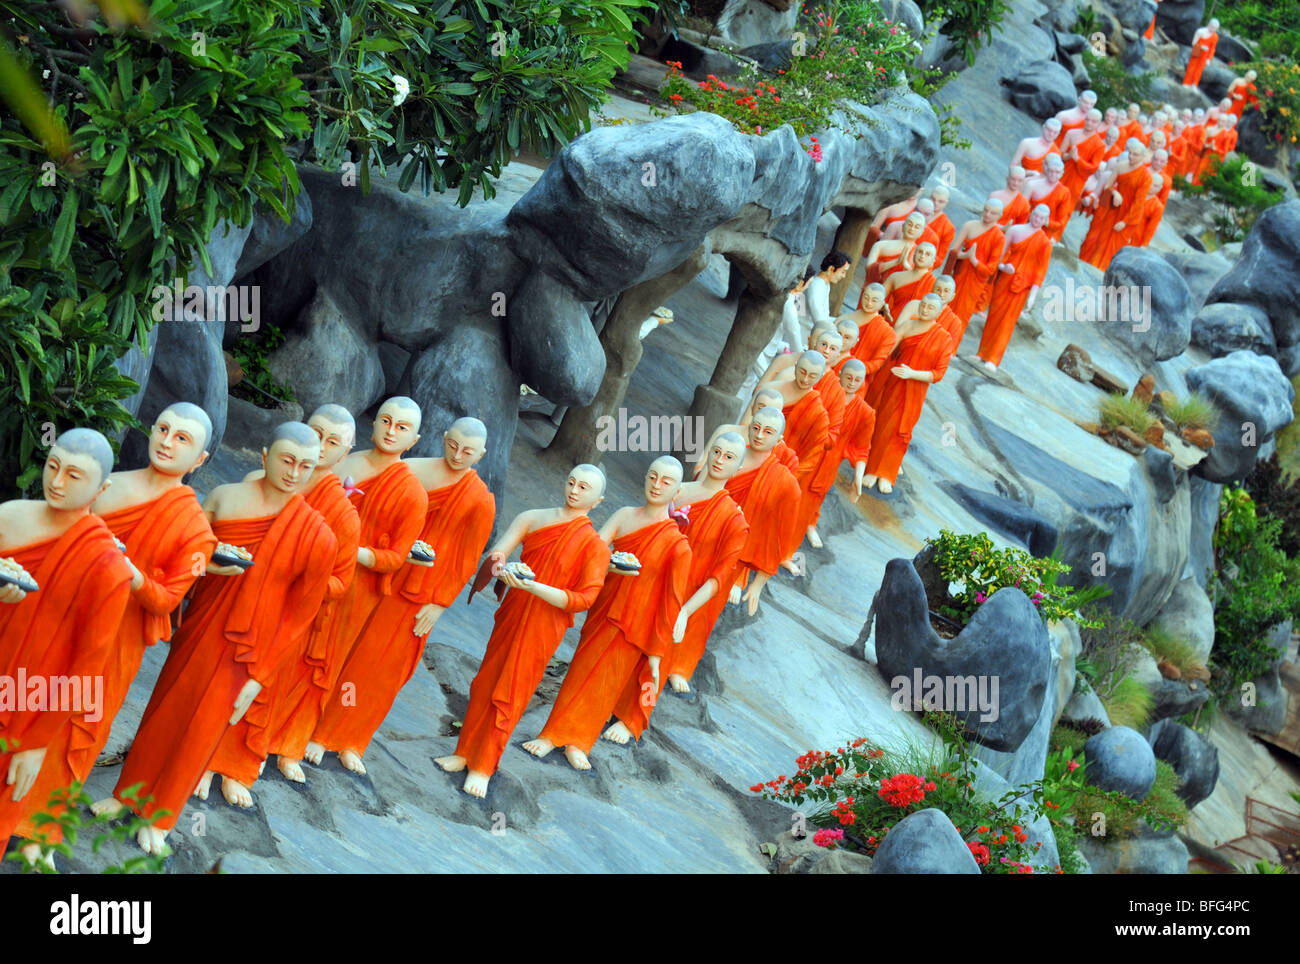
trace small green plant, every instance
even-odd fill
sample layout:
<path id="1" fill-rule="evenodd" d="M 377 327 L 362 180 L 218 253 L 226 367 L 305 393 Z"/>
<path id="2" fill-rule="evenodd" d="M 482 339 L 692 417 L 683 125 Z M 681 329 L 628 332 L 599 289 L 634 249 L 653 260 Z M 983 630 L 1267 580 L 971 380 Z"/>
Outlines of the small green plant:
<path id="1" fill-rule="evenodd" d="M 92 801 L 78 780 L 69 787 L 57 789 L 51 793 L 46 810 L 35 814 L 32 821 L 37 829 L 31 842 L 39 848 L 39 858 L 30 862 L 19 847 L 4 858 L 22 864 L 25 873 L 57 873 L 53 859 L 55 853 L 71 858 L 81 833 L 86 827 L 106 828 L 96 835 L 91 849 L 98 854 L 103 844 L 110 840 L 121 842 L 136 836 L 140 830 L 167 815 L 168 811 L 159 810 L 148 821 L 130 812 L 132 819 L 108 827 L 118 817 L 108 814 L 97 815 L 87 822 L 80 811 L 90 809 Z M 127 858 L 121 865 L 110 865 L 103 870 L 105 874 L 162 873 L 166 859 L 171 853 L 170 848 L 164 846 L 162 854 Z M 124 789 L 121 799 L 136 803 L 141 784 Z"/>
<path id="2" fill-rule="evenodd" d="M 978 49 L 991 43 L 993 33 L 1002 29 L 1002 21 L 1012 6 L 1002 0 L 917 0 L 926 24 L 938 23 L 940 32 L 952 43 L 956 53 L 970 65 L 975 65 Z"/>
<path id="3" fill-rule="evenodd" d="M 1101 427 L 1112 432 L 1122 426 L 1128 428 L 1140 437 L 1144 437 L 1147 431 L 1157 424 L 1158 420 L 1144 400 L 1120 393 L 1113 393 L 1101 400 L 1099 404 Z"/>
<path id="4" fill-rule="evenodd" d="M 244 373 L 243 379 L 232 387 L 231 394 L 264 408 L 274 408 L 282 401 L 295 402 L 296 398 L 291 387 L 281 384 L 270 371 L 269 364 L 270 354 L 284 343 L 285 337 L 281 329 L 273 325 L 265 325 L 257 338 L 240 335 L 229 353 Z"/>
<path id="5" fill-rule="evenodd" d="M 1015 548 L 996 549 L 988 533 L 960 534 L 944 529 L 937 538 L 928 538 L 926 543 L 934 549 L 933 558 L 943 578 L 949 585 L 949 602 L 941 604 L 940 613 L 966 625 L 981 605 L 1001 588 L 1016 587 L 1028 596 L 1044 622 L 1073 619 L 1082 627 L 1104 625 L 1104 617 L 1099 611 L 1081 612 L 1083 608 L 1111 593 L 1107 586 L 1090 586 L 1080 589 L 1059 584 L 1060 577 L 1071 572 L 1070 566 L 1060 560 L 1059 548 L 1048 558 L 1035 557 L 1023 550 Z"/>
<path id="6" fill-rule="evenodd" d="M 1090 80 L 1090 87 L 1098 94 L 1098 106 L 1124 108 L 1130 103 L 1142 103 L 1150 101 L 1155 72 L 1149 71 L 1131 75 L 1117 58 L 1098 54 L 1086 46 L 1081 56 Z"/>
<path id="7" fill-rule="evenodd" d="M 1206 195 L 1219 206 L 1214 218 L 1220 244 L 1244 239 L 1261 213 L 1285 199 L 1285 193 L 1278 191 L 1270 191 L 1258 185 L 1255 165 L 1243 155 L 1236 155 L 1221 163 L 1216 155 L 1211 159 L 1209 169 L 1202 179 L 1201 190 L 1193 193 Z"/>
<path id="8" fill-rule="evenodd" d="M 1144 632 L 1146 648 L 1158 662 L 1168 662 L 1184 674 L 1204 668 L 1193 647 L 1185 640 L 1158 626 L 1148 626 Z"/>
<path id="9" fill-rule="evenodd" d="M 1153 707 L 1153 698 L 1149 690 L 1138 680 L 1130 676 L 1124 676 L 1110 695 L 1101 697 L 1112 725 L 1120 725 L 1140 729 L 1146 725 Z"/>
<path id="10" fill-rule="evenodd" d="M 1212 402 L 1199 393 L 1190 393 L 1186 398 L 1177 399 L 1165 406 L 1165 413 L 1180 432 L 1184 430 L 1213 430 L 1220 422 L 1220 412 Z"/>
<path id="11" fill-rule="evenodd" d="M 1274 863 L 1265 859 L 1262 859 L 1255 862 L 1251 867 L 1250 873 L 1274 875 L 1288 873 L 1286 867 L 1280 864 Z"/>

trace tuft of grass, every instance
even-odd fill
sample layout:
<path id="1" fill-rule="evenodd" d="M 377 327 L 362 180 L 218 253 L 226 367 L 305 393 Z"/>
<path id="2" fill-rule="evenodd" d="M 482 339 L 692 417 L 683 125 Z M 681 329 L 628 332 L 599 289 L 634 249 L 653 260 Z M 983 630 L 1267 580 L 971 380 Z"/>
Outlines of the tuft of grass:
<path id="1" fill-rule="evenodd" d="M 1219 423 L 1221 414 L 1217 408 L 1209 399 L 1198 393 L 1193 392 L 1183 399 L 1176 399 L 1165 408 L 1165 413 L 1179 431 L 1200 429 L 1213 430 Z"/>
<path id="2" fill-rule="evenodd" d="M 1145 802 L 1149 805 L 1150 811 L 1147 820 L 1150 825 L 1158 829 L 1175 829 L 1184 827 L 1188 819 L 1189 811 L 1184 801 L 1176 793 L 1182 782 L 1171 764 L 1162 760 L 1156 760 L 1157 776 Z"/>
<path id="3" fill-rule="evenodd" d="M 1146 402 L 1121 393 L 1116 393 L 1108 396 L 1100 402 L 1100 421 L 1103 428 L 1113 431 L 1122 426 L 1127 427 L 1141 437 L 1158 421 L 1156 417 L 1150 410 Z"/>
<path id="4" fill-rule="evenodd" d="M 1108 699 L 1103 697 L 1103 701 L 1112 725 L 1129 727 L 1136 730 L 1142 729 L 1148 721 L 1153 705 L 1153 696 L 1140 681 L 1130 676 L 1126 676 L 1122 679 Z"/>
<path id="5" fill-rule="evenodd" d="M 1049 746 L 1054 753 L 1064 749 L 1070 749 L 1076 757 L 1081 755 L 1083 747 L 1089 738 L 1089 734 L 1077 730 L 1064 723 L 1058 723 L 1052 730 L 1049 737 Z"/>
<path id="6" fill-rule="evenodd" d="M 1150 626 L 1145 631 L 1145 645 L 1157 661 L 1167 661 L 1184 674 L 1191 670 L 1204 668 L 1190 644 L 1185 640 L 1160 627 Z"/>

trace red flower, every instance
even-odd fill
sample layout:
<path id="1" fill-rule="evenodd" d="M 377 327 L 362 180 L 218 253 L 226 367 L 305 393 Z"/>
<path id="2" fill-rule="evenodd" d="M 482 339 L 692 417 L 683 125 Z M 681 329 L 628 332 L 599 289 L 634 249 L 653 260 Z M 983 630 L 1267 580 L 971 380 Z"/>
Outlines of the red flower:
<path id="1" fill-rule="evenodd" d="M 979 866 L 987 866 L 991 858 L 988 848 L 984 845 L 977 842 L 969 842 L 967 845 L 973 857 Z"/>
<path id="2" fill-rule="evenodd" d="M 765 785 L 761 783 L 755 785 L 750 787 L 751 792 L 758 793 L 763 791 Z"/>
<path id="3" fill-rule="evenodd" d="M 1071 773 L 1079 767 L 1079 763 L 1071 759 L 1067 765 L 1067 772 Z"/>

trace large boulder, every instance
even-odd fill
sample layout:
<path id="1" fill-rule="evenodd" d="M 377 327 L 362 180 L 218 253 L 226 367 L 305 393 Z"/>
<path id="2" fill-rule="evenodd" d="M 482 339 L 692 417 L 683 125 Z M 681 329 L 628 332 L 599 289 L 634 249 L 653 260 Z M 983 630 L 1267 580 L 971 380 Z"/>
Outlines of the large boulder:
<path id="1" fill-rule="evenodd" d="M 1190 45 L 1204 18 L 1205 0 L 1163 0 L 1157 7 L 1157 27 L 1165 32 L 1172 40 L 1181 45 Z"/>
<path id="2" fill-rule="evenodd" d="M 242 247 L 234 275 L 235 279 L 242 278 L 286 249 L 309 230 L 312 224 L 313 212 L 310 194 L 304 187 L 297 196 L 290 220 L 286 223 L 277 213 L 261 211 L 254 217 L 246 243 Z"/>
<path id="3" fill-rule="evenodd" d="M 1162 677 L 1148 686 L 1152 696 L 1152 702 L 1149 719 L 1154 720 L 1161 720 L 1181 717 L 1197 710 L 1208 702 L 1209 692 L 1207 685 L 1201 680 L 1166 679 Z"/>
<path id="4" fill-rule="evenodd" d="M 1107 291 L 1127 291 L 1129 295 L 1127 306 L 1122 299 L 1102 298 L 1103 331 L 1111 338 L 1126 346 L 1143 366 L 1174 357 L 1185 351 L 1190 340 L 1193 309 L 1190 289 L 1178 272 L 1159 254 L 1145 247 L 1124 247 L 1115 255 L 1105 273 L 1104 281 Z M 1110 317 L 1113 306 L 1117 317 Z"/>
<path id="5" fill-rule="evenodd" d="M 1205 350 L 1217 358 L 1242 349 L 1276 357 L 1277 349 L 1268 315 L 1264 310 L 1253 305 L 1245 305 L 1229 302 L 1220 302 L 1203 306 L 1192 321 L 1191 343 Z"/>
<path id="6" fill-rule="evenodd" d="M 1189 389 L 1203 394 L 1217 406 L 1222 416 L 1214 432 L 1215 446 L 1193 471 L 1210 481 L 1227 482 L 1242 479 L 1253 469 L 1261 447 L 1273 438 L 1276 431 L 1293 421 L 1292 407 L 1295 391 L 1273 358 L 1241 350 L 1186 371 L 1186 381 Z"/>
<path id="7" fill-rule="evenodd" d="M 1223 30 L 1219 29 L 1215 52 L 1215 57 L 1230 66 L 1240 65 L 1255 60 L 1255 55 L 1249 47 L 1242 41 Z"/>
<path id="8" fill-rule="evenodd" d="M 1011 75 L 1002 78 L 1002 84 L 1008 88 L 1009 98 L 1014 106 L 1034 117 L 1044 119 L 1075 105 L 1078 98 L 1072 72 L 1055 61 L 1043 60 L 1028 64 Z"/>
<path id="9" fill-rule="evenodd" d="M 1190 536 L 1188 542 L 1188 556 L 1184 575 L 1193 579 L 1204 589 L 1214 568 L 1213 534 L 1218 522 L 1220 499 L 1223 486 L 1194 475 L 1189 478 L 1190 502 Z"/>
<path id="10" fill-rule="evenodd" d="M 1194 578 L 1188 577 L 1183 579 L 1177 586 L 1167 602 L 1157 615 L 1152 625 L 1185 642 L 1192 648 L 1200 665 L 1207 665 L 1215 634 L 1213 606 L 1201 584 Z"/>
<path id="11" fill-rule="evenodd" d="M 1051 649 L 1047 630 L 1028 596 L 1011 586 L 995 592 L 955 639 L 941 639 L 930 626 L 926 589 L 911 559 L 893 559 L 887 564 L 882 584 L 873 603 L 877 666 L 894 693 L 895 707 L 901 710 L 915 708 L 940 688 L 942 707 L 954 712 L 979 743 L 1007 753 L 1018 749 L 1039 720 L 1052 676 Z"/>
<path id="12" fill-rule="evenodd" d="M 1222 704 L 1228 713 L 1249 729 L 1260 733 L 1273 734 L 1280 732 L 1285 724 L 1288 712 L 1289 694 L 1287 689 L 1283 687 L 1280 676 L 1280 666 L 1289 647 L 1292 625 L 1289 620 L 1271 629 L 1267 635 L 1267 643 L 1279 654 L 1266 671 L 1258 676 L 1232 698 L 1226 699 Z"/>
<path id="13" fill-rule="evenodd" d="M 1084 835 L 1078 843 L 1094 874 L 1159 874 L 1180 875 L 1188 873 L 1188 848 L 1176 834 L 1162 833 L 1144 827 L 1130 838 L 1112 840 Z"/>
<path id="14" fill-rule="evenodd" d="M 1063 31 L 1073 30 L 1078 18 L 1080 0 L 1047 0 L 1046 5 L 1049 9 L 1037 18 L 1036 23 L 1048 30 Z"/>
<path id="15" fill-rule="evenodd" d="M 910 814 L 892 828 L 879 846 L 874 856 L 871 870 L 873 874 L 980 874 L 980 870 L 970 850 L 948 817 L 941 810 L 929 808 Z"/>
<path id="16" fill-rule="evenodd" d="M 1072 722 L 1080 722 L 1088 720 L 1097 720 L 1109 727 L 1111 723 L 1105 707 L 1100 698 L 1093 689 L 1089 687 L 1072 695 L 1061 716 L 1061 721 Z"/>
<path id="17" fill-rule="evenodd" d="M 1212 99 L 1216 104 L 1226 96 L 1229 85 L 1237 76 L 1235 71 L 1216 58 L 1211 58 L 1204 68 L 1199 85 L 1199 89 Z"/>
<path id="18" fill-rule="evenodd" d="M 1086 783 L 1104 790 L 1117 791 L 1140 803 L 1146 798 L 1156 778 L 1155 757 L 1150 746 L 1140 733 L 1126 726 L 1113 726 L 1090 737 L 1084 747 Z"/>
<path id="19" fill-rule="evenodd" d="M 1108 5 L 1122 26 L 1134 30 L 1140 34 L 1144 33 L 1157 13 L 1157 5 L 1155 0 L 1109 0 Z"/>
<path id="20" fill-rule="evenodd" d="M 268 360 L 268 367 L 277 380 L 291 387 L 298 401 L 308 415 L 322 404 L 335 403 L 355 413 L 363 412 L 384 393 L 386 380 L 377 344 L 368 340 L 350 324 L 328 292 L 321 288 L 303 311 L 296 329 L 287 336 L 284 344 L 272 352 Z"/>
<path id="21" fill-rule="evenodd" d="M 1179 273 L 1189 288 L 1193 311 L 1204 305 L 1210 292 L 1214 286 L 1232 267 L 1232 262 L 1221 254 L 1192 251 L 1181 252 L 1169 251 L 1160 254 Z"/>
<path id="22" fill-rule="evenodd" d="M 1055 548 L 1060 534 L 1052 522 L 1025 504 L 995 493 L 978 490 L 959 482 L 945 482 L 940 485 L 977 518 L 1003 534 L 1020 542 L 1032 555 L 1042 557 L 1049 556 Z"/>
<path id="23" fill-rule="evenodd" d="M 1157 759 L 1167 761 L 1182 781 L 1176 793 L 1190 808 L 1210 796 L 1216 786 L 1219 774 L 1219 762 L 1218 749 L 1200 733 L 1172 720 L 1165 719 L 1156 723 L 1147 735 Z"/>
<path id="24" fill-rule="evenodd" d="M 1262 128 L 1262 114 L 1256 110 L 1246 111 L 1237 125 L 1238 141 L 1235 149 L 1237 153 L 1245 155 L 1257 164 L 1269 169 L 1278 162 L 1279 142 L 1271 135 L 1265 133 Z"/>
<path id="25" fill-rule="evenodd" d="M 794 29 L 799 12 L 799 4 L 780 0 L 728 0 L 717 20 L 718 31 L 723 40 L 739 48 L 775 41 L 790 36 Z"/>

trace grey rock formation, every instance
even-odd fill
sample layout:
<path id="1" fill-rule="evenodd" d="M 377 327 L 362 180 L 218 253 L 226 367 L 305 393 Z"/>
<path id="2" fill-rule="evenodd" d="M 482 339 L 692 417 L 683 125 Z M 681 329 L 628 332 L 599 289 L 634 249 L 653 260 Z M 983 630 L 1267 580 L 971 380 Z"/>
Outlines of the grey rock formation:
<path id="1" fill-rule="evenodd" d="M 1227 90 L 1233 79 L 1237 76 L 1233 69 L 1227 66 L 1215 56 L 1205 65 L 1199 85 L 1199 89 L 1217 103 L 1226 96 Z"/>
<path id="2" fill-rule="evenodd" d="M 979 874 L 980 870 L 969 849 L 947 816 L 940 810 L 931 808 L 912 813 L 893 827 L 878 848 L 873 859 L 872 874 Z"/>
<path id="3" fill-rule="evenodd" d="M 1204 18 L 1205 0 L 1165 0 L 1157 7 L 1157 27 L 1162 30 L 1173 40 L 1182 45 L 1190 45 Z"/>
<path id="4" fill-rule="evenodd" d="M 720 36 L 726 41 L 740 48 L 779 40 L 789 36 L 794 29 L 799 11 L 799 3 L 769 2 L 765 0 L 728 0 L 717 21 Z"/>
<path id="5" fill-rule="evenodd" d="M 1161 720 L 1177 718 L 1196 711 L 1209 700 L 1209 691 L 1205 683 L 1198 680 L 1177 680 L 1161 678 L 1156 684 L 1148 686 L 1152 695 L 1151 720 Z"/>
<path id="6" fill-rule="evenodd" d="M 938 678 L 946 690 L 953 688 L 953 709 L 979 743 L 1004 753 L 1017 750 L 1040 718 L 1052 671 L 1047 629 L 1027 596 L 1011 586 L 994 593 L 957 637 L 945 641 L 930 626 L 925 588 L 911 560 L 894 558 L 888 564 L 873 607 L 876 614 L 876 658 L 881 675 L 894 690 L 897 709 L 910 709 L 913 703 L 903 698 L 908 692 L 917 702 L 930 690 L 926 678 Z M 995 712 L 982 711 L 975 704 L 979 682 L 984 682 L 989 696 L 995 680 L 998 687 Z M 922 681 L 923 693 L 915 692 L 918 675 Z"/>
<path id="7" fill-rule="evenodd" d="M 313 211 L 310 193 L 304 188 L 298 194 L 290 221 L 286 222 L 273 212 L 261 212 L 254 218 L 249 235 L 240 253 L 234 275 L 236 279 L 242 278 L 286 249 L 311 228 L 313 217 Z"/>
<path id="8" fill-rule="evenodd" d="M 1167 262 L 1177 270 L 1189 288 L 1193 310 L 1199 310 L 1205 303 L 1210 292 L 1216 283 L 1231 269 L 1233 262 L 1218 253 L 1192 252 L 1170 252 L 1160 252 Z"/>
<path id="9" fill-rule="evenodd" d="M 1194 475 L 1189 479 L 1191 528 L 1187 563 L 1185 574 L 1196 581 L 1202 588 L 1206 586 L 1209 574 L 1214 568 L 1213 537 L 1214 528 L 1217 524 L 1222 486 Z"/>
<path id="10" fill-rule="evenodd" d="M 1260 733 L 1277 734 L 1285 724 L 1288 710 L 1289 692 L 1282 686 L 1279 669 L 1289 645 L 1292 624 L 1289 620 L 1270 630 L 1267 636 L 1267 643 L 1280 654 L 1265 672 L 1250 682 L 1250 689 L 1244 688 L 1233 698 L 1225 699 L 1221 705 L 1227 712 L 1249 729 Z"/>
<path id="11" fill-rule="evenodd" d="M 1182 353 L 1190 341 L 1193 309 L 1190 290 L 1177 271 L 1161 256 L 1148 248 L 1124 247 L 1116 254 L 1105 273 L 1104 285 L 1130 291 L 1130 304 L 1127 311 L 1118 303 L 1119 317 L 1105 317 L 1102 330 L 1109 336 L 1129 348 L 1141 364 L 1172 358 Z M 1145 314 L 1149 292 L 1150 317 L 1137 317 Z M 1139 301 L 1142 311 L 1135 310 L 1132 301 Z M 1108 298 L 1104 310 L 1109 314 L 1110 304 Z"/>
<path id="12" fill-rule="evenodd" d="M 1148 829 L 1144 829 L 1132 837 L 1123 839 L 1094 838 L 1086 834 L 1080 839 L 1079 845 L 1094 874 L 1186 874 L 1188 870 L 1188 851 L 1186 846 L 1176 835 L 1157 833 Z"/>
<path id="13" fill-rule="evenodd" d="M 920 9 L 912 0 L 881 0 L 880 5 L 886 20 L 906 27 L 912 36 L 919 39 L 924 31 L 924 19 Z"/>
<path id="14" fill-rule="evenodd" d="M 1150 746 L 1140 733 L 1126 726 L 1113 726 L 1089 738 L 1084 747 L 1084 755 L 1086 764 L 1085 779 L 1088 784 L 1107 790 L 1117 791 L 1136 801 L 1143 801 L 1150 791 L 1156 777 L 1155 757 Z"/>
<path id="15" fill-rule="evenodd" d="M 1251 471 L 1263 445 L 1272 439 L 1276 431 L 1293 421 L 1292 407 L 1295 391 L 1273 358 L 1241 350 L 1189 370 L 1185 375 L 1189 389 L 1201 392 L 1217 406 L 1222 416 L 1214 433 L 1215 445 L 1207 457 L 1195 467 L 1194 472 L 1211 481 L 1224 482 L 1241 479 Z"/>
<path id="16" fill-rule="evenodd" d="M 1081 692 L 1077 692 L 1073 695 L 1063 711 L 1061 720 L 1074 722 L 1086 720 L 1099 720 L 1110 727 L 1110 720 L 1104 705 L 1094 690 L 1090 688 Z"/>
<path id="17" fill-rule="evenodd" d="M 1238 139 L 1235 152 L 1245 155 L 1257 164 L 1269 169 L 1277 163 L 1279 152 L 1277 142 L 1262 130 L 1262 114 L 1258 111 L 1253 110 L 1245 113 L 1237 125 Z"/>
<path id="18" fill-rule="evenodd" d="M 1166 604 L 1157 615 L 1152 625 L 1189 644 L 1202 665 L 1207 665 L 1214 640 L 1214 620 L 1213 607 L 1202 585 L 1193 577 L 1183 579 L 1175 588 Z"/>
<path id="19" fill-rule="evenodd" d="M 327 291 L 319 288 L 314 298 L 303 310 L 294 331 L 287 336 L 286 342 L 269 356 L 268 367 L 279 382 L 294 386 L 297 400 L 308 415 L 322 404 L 333 403 L 341 405 L 353 413 L 362 413 L 384 394 L 386 380 L 377 344 L 367 340 L 344 316 Z"/>
<path id="20" fill-rule="evenodd" d="M 1205 350 L 1217 358 L 1242 349 L 1276 357 L 1277 350 L 1268 314 L 1259 307 L 1228 302 L 1220 302 L 1203 306 L 1192 321 L 1191 343 Z"/>
<path id="21" fill-rule="evenodd" d="M 1166 718 L 1152 727 L 1147 737 L 1157 759 L 1166 761 L 1172 766 L 1182 782 L 1176 792 L 1190 809 L 1212 794 L 1220 773 L 1218 749 L 1200 733 Z"/>
<path id="22" fill-rule="evenodd" d="M 1139 35 L 1145 32 L 1157 12 L 1157 5 L 1154 0 L 1108 0 L 1107 4 L 1123 27 L 1135 30 Z"/>
<path id="23" fill-rule="evenodd" d="M 942 486 L 973 515 L 1001 533 L 1018 541 L 1034 556 L 1049 556 L 1056 546 L 1059 536 L 1056 525 L 1028 506 L 998 494 L 978 490 L 959 482 L 947 482 Z"/>
<path id="24" fill-rule="evenodd" d="M 1215 57 L 1230 66 L 1245 63 L 1255 59 L 1255 55 L 1244 42 L 1221 28 L 1218 32 L 1218 37 L 1215 52 Z"/>
<path id="25" fill-rule="evenodd" d="M 1009 98 L 1016 107 L 1036 118 L 1045 119 L 1076 104 L 1077 94 L 1072 72 L 1055 61 L 1045 60 L 1029 64 L 1011 75 L 1004 77 L 1002 83 L 1008 88 Z"/>

